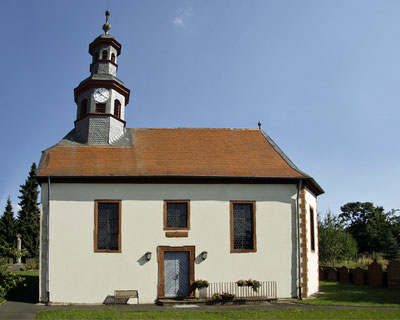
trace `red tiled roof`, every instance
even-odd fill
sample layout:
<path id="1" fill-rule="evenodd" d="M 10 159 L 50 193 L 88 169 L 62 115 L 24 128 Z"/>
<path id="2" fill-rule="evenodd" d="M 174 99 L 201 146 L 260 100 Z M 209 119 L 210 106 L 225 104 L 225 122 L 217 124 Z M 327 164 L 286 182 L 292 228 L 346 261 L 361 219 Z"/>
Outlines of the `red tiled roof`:
<path id="1" fill-rule="evenodd" d="M 290 166 L 264 136 L 260 130 L 254 129 L 203 129 L 180 128 L 176 129 L 133 129 L 133 146 L 126 147 L 78 146 L 67 146 L 57 145 L 45 151 L 44 160 L 38 176 L 173 176 L 204 176 L 227 177 L 275 177 L 294 178 L 306 176 Z"/>

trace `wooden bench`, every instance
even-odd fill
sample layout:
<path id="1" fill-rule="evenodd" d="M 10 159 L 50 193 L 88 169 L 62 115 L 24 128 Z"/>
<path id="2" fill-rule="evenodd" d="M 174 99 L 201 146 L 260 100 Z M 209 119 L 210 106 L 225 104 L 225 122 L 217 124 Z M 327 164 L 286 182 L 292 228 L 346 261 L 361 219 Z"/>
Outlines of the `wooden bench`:
<path id="1" fill-rule="evenodd" d="M 131 298 L 137 298 L 137 302 L 139 305 L 139 295 L 137 290 L 115 290 L 114 293 L 115 300 L 115 304 L 127 304 L 128 300 Z"/>

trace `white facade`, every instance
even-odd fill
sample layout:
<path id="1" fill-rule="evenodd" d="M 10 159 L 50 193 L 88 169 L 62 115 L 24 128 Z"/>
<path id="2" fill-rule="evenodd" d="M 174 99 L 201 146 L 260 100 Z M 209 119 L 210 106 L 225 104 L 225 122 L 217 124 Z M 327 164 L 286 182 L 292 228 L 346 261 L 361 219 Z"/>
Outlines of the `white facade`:
<path id="1" fill-rule="evenodd" d="M 102 303 L 108 295 L 113 295 L 114 290 L 134 289 L 139 291 L 140 303 L 153 303 L 157 297 L 159 267 L 157 257 L 157 246 L 195 246 L 194 279 L 207 279 L 210 282 L 236 282 L 237 280 L 250 278 L 262 281 L 277 281 L 278 298 L 297 297 L 298 275 L 296 204 L 297 188 L 295 184 L 77 184 L 52 183 L 49 222 L 49 267 L 47 271 L 46 252 L 46 225 L 48 210 L 48 185 L 42 182 L 42 247 L 40 297 L 41 301 L 46 301 L 46 272 L 49 279 L 48 288 L 51 302 L 66 303 Z M 94 220 L 95 200 L 121 200 L 121 253 L 104 253 L 94 252 Z M 256 252 L 242 253 L 230 253 L 230 201 L 247 201 L 256 201 Z M 190 200 L 190 229 L 186 238 L 167 238 L 163 226 L 163 210 L 164 200 Z M 317 290 L 318 276 L 310 272 L 309 291 Z M 317 270 L 317 251 L 315 260 L 311 255 L 310 263 L 314 265 L 308 269 Z M 198 256 L 204 251 L 208 251 L 208 257 L 204 261 Z M 152 253 L 152 258 L 148 262 L 143 258 L 147 251 Z M 314 197 L 310 193 L 310 203 Z M 314 210 L 316 218 L 316 204 Z"/>

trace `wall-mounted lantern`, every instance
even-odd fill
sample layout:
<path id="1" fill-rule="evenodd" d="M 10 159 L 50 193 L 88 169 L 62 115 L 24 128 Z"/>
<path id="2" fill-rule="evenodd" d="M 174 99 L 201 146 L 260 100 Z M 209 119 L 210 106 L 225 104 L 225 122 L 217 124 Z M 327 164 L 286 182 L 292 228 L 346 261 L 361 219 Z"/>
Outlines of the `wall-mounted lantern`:
<path id="1" fill-rule="evenodd" d="M 203 251 L 201 254 L 201 256 L 203 260 L 207 259 L 208 252 L 207 251 Z"/>
<path id="2" fill-rule="evenodd" d="M 151 260 L 152 253 L 150 252 L 148 252 L 144 255 L 146 256 L 146 260 L 149 261 Z"/>

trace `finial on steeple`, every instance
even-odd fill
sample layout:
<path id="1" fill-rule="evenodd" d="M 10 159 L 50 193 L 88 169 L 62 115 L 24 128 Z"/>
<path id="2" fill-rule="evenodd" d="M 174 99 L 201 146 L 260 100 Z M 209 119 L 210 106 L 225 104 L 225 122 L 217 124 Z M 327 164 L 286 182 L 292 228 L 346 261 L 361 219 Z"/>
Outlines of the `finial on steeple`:
<path id="1" fill-rule="evenodd" d="M 262 125 L 260 121 L 258 123 L 259 130 L 261 130 L 261 125 Z"/>
<path id="2" fill-rule="evenodd" d="M 109 22 L 110 11 L 108 9 L 105 13 L 106 17 L 106 22 L 103 26 L 102 29 L 104 30 L 105 34 L 109 34 L 108 33 L 111 28 L 111 26 Z"/>

